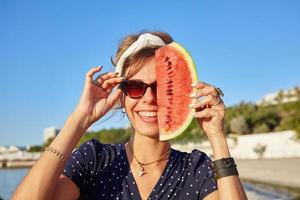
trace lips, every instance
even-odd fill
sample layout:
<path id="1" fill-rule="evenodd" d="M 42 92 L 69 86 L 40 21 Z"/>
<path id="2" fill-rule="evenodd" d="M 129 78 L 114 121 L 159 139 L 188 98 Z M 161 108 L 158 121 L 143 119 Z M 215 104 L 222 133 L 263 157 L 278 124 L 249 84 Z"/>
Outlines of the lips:
<path id="1" fill-rule="evenodd" d="M 157 122 L 157 111 L 138 111 L 137 113 L 138 115 L 142 121 L 150 123 Z"/>

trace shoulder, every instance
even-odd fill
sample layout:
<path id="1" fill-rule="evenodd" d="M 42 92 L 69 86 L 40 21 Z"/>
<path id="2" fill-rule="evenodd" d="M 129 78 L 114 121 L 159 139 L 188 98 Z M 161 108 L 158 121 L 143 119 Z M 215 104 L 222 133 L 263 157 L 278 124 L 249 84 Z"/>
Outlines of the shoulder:
<path id="1" fill-rule="evenodd" d="M 108 144 L 105 144 L 101 142 L 97 139 L 95 138 L 93 138 L 81 144 L 78 149 L 82 149 L 93 148 L 104 147 Z"/>
<path id="2" fill-rule="evenodd" d="M 190 152 L 186 152 L 175 149 L 171 149 L 173 150 L 175 155 L 178 157 L 180 157 L 184 159 L 186 158 L 193 161 L 194 162 L 198 162 L 196 163 L 201 162 L 199 163 L 206 162 L 210 162 L 211 160 L 209 156 L 204 152 L 198 149 L 194 149 Z"/>
<path id="3" fill-rule="evenodd" d="M 198 149 L 194 149 L 190 152 L 185 152 L 178 150 L 174 150 L 173 148 L 174 154 L 177 158 L 177 160 L 181 162 L 186 164 L 186 165 L 190 166 L 190 170 L 193 170 L 195 174 L 196 173 L 199 173 L 199 171 L 203 172 L 204 170 L 207 174 L 211 169 L 211 163 L 212 161 L 210 157 L 204 152 Z"/>
<path id="4" fill-rule="evenodd" d="M 99 151 L 104 150 L 112 150 L 116 148 L 122 144 L 111 144 L 103 143 L 97 139 L 95 138 L 93 138 L 83 143 L 79 146 L 78 150 L 95 150 Z"/>
<path id="5" fill-rule="evenodd" d="M 83 143 L 77 148 L 72 152 L 73 155 L 83 157 L 85 161 L 97 160 L 101 159 L 102 160 L 106 157 L 115 157 L 116 154 L 121 151 L 122 145 L 120 144 L 109 144 L 103 143 L 97 139 L 95 138 L 93 138 Z"/>
<path id="6" fill-rule="evenodd" d="M 195 162 L 206 163 L 204 162 L 208 163 L 211 162 L 211 158 L 204 152 L 198 149 L 193 149 L 189 155 L 193 160 Z"/>

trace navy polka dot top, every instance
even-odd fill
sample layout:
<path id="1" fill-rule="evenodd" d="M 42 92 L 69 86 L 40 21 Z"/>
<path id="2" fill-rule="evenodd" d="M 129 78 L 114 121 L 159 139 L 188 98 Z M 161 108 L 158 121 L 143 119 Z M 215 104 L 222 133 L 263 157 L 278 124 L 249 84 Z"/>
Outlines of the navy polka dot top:
<path id="1" fill-rule="evenodd" d="M 125 143 L 115 144 L 104 144 L 95 139 L 93 139 L 81 145 L 78 149 L 73 151 L 64 169 L 63 174 L 72 180 L 76 184 L 80 191 L 80 199 L 99 200 L 142 200 L 139 193 L 135 180 L 130 168 L 125 149 Z M 204 153 L 195 149 L 190 153 L 182 152 L 171 148 L 170 158 L 160 178 L 153 189 L 147 200 L 200 200 L 213 191 L 217 190 L 217 185 L 213 178 L 210 166 L 211 159 Z"/>

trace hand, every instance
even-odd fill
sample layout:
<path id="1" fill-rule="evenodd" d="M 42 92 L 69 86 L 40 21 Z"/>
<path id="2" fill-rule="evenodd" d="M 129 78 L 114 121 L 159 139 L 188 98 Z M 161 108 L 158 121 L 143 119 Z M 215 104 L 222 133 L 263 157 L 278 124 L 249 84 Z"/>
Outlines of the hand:
<path id="1" fill-rule="evenodd" d="M 197 82 L 194 87 L 198 91 L 190 96 L 194 99 L 190 107 L 195 110 L 194 115 L 198 122 L 201 127 L 209 138 L 216 136 L 224 136 L 224 120 L 225 112 L 226 108 L 216 88 L 208 84 L 201 82 Z"/>
<path id="2" fill-rule="evenodd" d="M 102 67 L 96 67 L 89 70 L 86 74 L 85 83 L 82 95 L 81 96 L 80 101 L 75 111 L 79 115 L 87 119 L 88 126 L 98 120 L 103 116 L 114 106 L 117 101 L 121 96 L 121 90 L 119 89 L 115 90 L 112 94 L 110 94 L 113 88 L 123 80 L 118 76 L 118 73 L 112 72 L 100 75 L 96 77 L 95 82 L 93 79 L 93 75 L 98 72 L 101 71 Z"/>

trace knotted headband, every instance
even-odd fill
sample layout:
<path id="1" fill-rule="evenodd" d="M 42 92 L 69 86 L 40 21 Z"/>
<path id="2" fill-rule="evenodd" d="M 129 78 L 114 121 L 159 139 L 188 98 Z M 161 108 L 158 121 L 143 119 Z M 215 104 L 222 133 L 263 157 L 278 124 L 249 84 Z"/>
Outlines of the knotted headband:
<path id="1" fill-rule="evenodd" d="M 146 47 L 153 46 L 164 46 L 165 44 L 165 42 L 159 37 L 150 33 L 145 33 L 141 35 L 140 35 L 138 39 L 129 46 L 121 56 L 118 61 L 116 67 L 116 72 L 120 72 L 119 73 L 120 76 L 122 73 L 124 63 L 127 57 L 132 54 Z"/>

